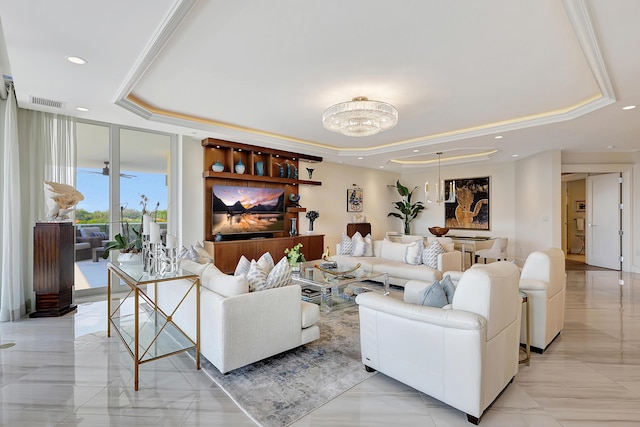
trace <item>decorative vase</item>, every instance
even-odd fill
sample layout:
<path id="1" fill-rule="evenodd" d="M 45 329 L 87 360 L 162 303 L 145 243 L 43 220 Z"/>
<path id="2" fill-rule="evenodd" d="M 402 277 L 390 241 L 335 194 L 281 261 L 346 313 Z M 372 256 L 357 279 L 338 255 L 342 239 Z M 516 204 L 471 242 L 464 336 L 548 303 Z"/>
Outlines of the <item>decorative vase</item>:
<path id="1" fill-rule="evenodd" d="M 238 174 L 244 174 L 245 170 L 245 165 L 243 164 L 241 159 L 239 159 L 235 166 L 235 172 Z"/>
<path id="2" fill-rule="evenodd" d="M 264 162 L 260 161 L 259 161 L 255 163 L 255 171 L 257 176 L 264 176 Z"/>
<path id="3" fill-rule="evenodd" d="M 290 164 L 288 163 L 286 163 L 287 169 L 287 178 L 292 178 L 292 169 Z"/>
<path id="4" fill-rule="evenodd" d="M 291 218 L 291 222 L 290 233 L 289 231 L 290 236 L 296 236 L 297 234 L 297 227 L 296 229 L 297 223 L 297 218 Z"/>
<path id="5" fill-rule="evenodd" d="M 213 164 L 211 168 L 214 172 L 223 172 L 224 170 L 224 165 L 219 162 L 221 161 L 217 160 L 216 163 Z"/>
<path id="6" fill-rule="evenodd" d="M 313 228 L 314 220 L 310 220 L 309 223 L 309 232 L 313 232 L 314 231 Z"/>
<path id="7" fill-rule="evenodd" d="M 294 171 L 293 175 L 293 179 L 297 180 L 298 178 L 298 169 L 294 164 L 293 166 Z"/>
<path id="8" fill-rule="evenodd" d="M 285 176 L 284 166 L 281 162 L 279 165 L 278 163 L 279 169 L 279 176 L 282 178 L 286 177 Z"/>

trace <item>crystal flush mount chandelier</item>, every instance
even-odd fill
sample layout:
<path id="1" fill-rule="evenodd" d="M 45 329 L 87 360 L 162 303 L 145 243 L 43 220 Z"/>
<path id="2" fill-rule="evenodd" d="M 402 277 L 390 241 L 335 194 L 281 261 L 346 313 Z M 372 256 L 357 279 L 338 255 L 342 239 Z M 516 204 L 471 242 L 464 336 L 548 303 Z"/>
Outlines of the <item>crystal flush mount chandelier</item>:
<path id="1" fill-rule="evenodd" d="M 336 104 L 326 109 L 322 118 L 323 124 L 326 129 L 343 134 L 343 135 L 360 137 L 373 135 L 379 132 L 393 128 L 397 124 L 398 118 L 398 110 L 390 104 L 383 102 L 370 100 L 366 97 L 355 97 L 352 101 Z"/>

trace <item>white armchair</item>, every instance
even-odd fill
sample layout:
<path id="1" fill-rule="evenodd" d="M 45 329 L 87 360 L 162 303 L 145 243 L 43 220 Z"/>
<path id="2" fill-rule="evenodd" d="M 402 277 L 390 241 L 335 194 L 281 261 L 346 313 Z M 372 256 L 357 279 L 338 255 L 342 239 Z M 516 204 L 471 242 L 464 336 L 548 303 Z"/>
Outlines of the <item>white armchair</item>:
<path id="1" fill-rule="evenodd" d="M 491 247 L 487 249 L 482 249 L 475 252 L 475 262 L 478 262 L 479 258 L 483 258 L 485 263 L 487 259 L 495 259 L 499 261 L 502 260 L 507 260 L 507 254 L 508 238 L 495 238 Z"/>
<path id="2" fill-rule="evenodd" d="M 521 272 L 520 289 L 528 295 L 530 313 L 531 349 L 540 353 L 544 352 L 547 347 L 562 331 L 564 323 L 564 311 L 566 284 L 565 261 L 563 250 L 557 248 L 550 248 L 544 251 L 532 252 L 527 258 Z M 521 340 L 525 337 L 523 328 L 521 335 Z"/>
<path id="3" fill-rule="evenodd" d="M 435 308 L 411 303 L 415 292 L 405 292 L 405 302 L 373 292 L 361 294 L 356 298 L 359 308 L 362 360 L 367 370 L 377 370 L 466 413 L 468 421 L 477 424 L 485 410 L 511 381 L 517 372 L 521 313 L 521 300 L 519 296 L 519 269 L 511 262 L 499 262 L 486 265 L 478 264 L 463 273 L 457 287 L 450 308 Z M 406 290 L 420 284 L 416 281 L 409 281 Z"/>

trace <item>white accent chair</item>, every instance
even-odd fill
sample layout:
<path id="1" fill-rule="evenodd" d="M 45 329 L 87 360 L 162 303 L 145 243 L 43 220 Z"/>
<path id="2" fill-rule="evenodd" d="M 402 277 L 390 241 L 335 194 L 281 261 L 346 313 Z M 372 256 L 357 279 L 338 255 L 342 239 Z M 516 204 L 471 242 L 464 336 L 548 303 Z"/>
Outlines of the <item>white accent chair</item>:
<path id="1" fill-rule="evenodd" d="M 487 259 L 495 259 L 498 261 L 503 260 L 507 261 L 507 254 L 508 238 L 495 238 L 493 244 L 491 248 L 485 249 L 481 249 L 475 252 L 475 262 L 478 262 L 479 258 L 483 258 L 485 264 Z"/>
<path id="2" fill-rule="evenodd" d="M 469 422 L 478 424 L 483 413 L 512 380 L 518 371 L 518 360 L 521 314 L 521 300 L 518 287 L 520 271 L 513 263 L 503 261 L 486 265 L 477 264 L 463 273 L 457 286 L 452 303 L 444 308 L 416 305 L 417 288 L 430 285 L 426 282 L 410 281 L 406 284 L 404 301 L 372 292 L 360 294 L 356 299 L 359 306 L 362 361 L 368 371 L 376 370 L 466 413 Z"/>
<path id="3" fill-rule="evenodd" d="M 527 258 L 521 272 L 520 289 L 528 295 L 531 325 L 531 349 L 542 354 L 548 346 L 562 331 L 564 323 L 564 312 L 566 285 L 565 258 L 562 250 L 558 248 L 550 248 L 543 251 L 532 252 Z M 523 324 L 521 340 L 525 337 Z"/>

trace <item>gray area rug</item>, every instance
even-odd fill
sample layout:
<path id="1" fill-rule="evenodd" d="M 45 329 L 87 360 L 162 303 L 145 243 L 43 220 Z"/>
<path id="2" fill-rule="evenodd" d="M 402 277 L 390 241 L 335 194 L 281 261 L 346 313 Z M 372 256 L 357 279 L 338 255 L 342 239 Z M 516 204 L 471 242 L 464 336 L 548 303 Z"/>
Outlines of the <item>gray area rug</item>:
<path id="1" fill-rule="evenodd" d="M 287 426 L 317 408 L 375 374 L 366 372 L 362 363 L 360 350 L 358 310 L 356 306 L 337 310 L 329 314 L 322 314 L 319 322 L 320 332 L 320 339 L 308 344 L 222 375 L 210 362 L 202 357 L 202 369 L 238 404 L 241 409 L 259 425 L 266 427 Z"/>

